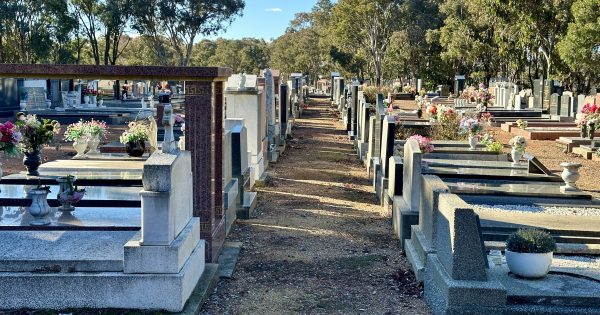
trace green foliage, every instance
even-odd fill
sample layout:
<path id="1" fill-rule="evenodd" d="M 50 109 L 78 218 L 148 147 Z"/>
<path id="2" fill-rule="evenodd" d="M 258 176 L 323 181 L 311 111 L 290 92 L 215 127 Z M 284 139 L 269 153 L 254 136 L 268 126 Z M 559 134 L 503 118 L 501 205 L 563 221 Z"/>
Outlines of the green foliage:
<path id="1" fill-rule="evenodd" d="M 522 229 L 510 236 L 506 242 L 506 249 L 513 252 L 522 253 L 546 253 L 553 252 L 556 248 L 555 241 L 549 233 L 540 230 L 532 229 Z"/>
<path id="2" fill-rule="evenodd" d="M 492 152 L 499 154 L 503 152 L 504 146 L 501 142 L 496 141 L 486 144 L 486 150 Z"/>
<path id="3" fill-rule="evenodd" d="M 585 78 L 591 80 L 590 84 L 595 84 L 600 83 L 600 1 L 596 0 L 576 0 L 572 6 L 573 22 L 569 23 L 566 35 L 558 45 L 558 49 L 560 56 L 566 63 L 572 71 L 580 74 Z"/>
<path id="4" fill-rule="evenodd" d="M 433 124 L 432 129 L 432 139 L 437 140 L 461 140 L 466 139 L 466 134 L 461 134 L 460 123 L 460 116 L 455 112 L 448 114 L 442 115 L 438 115 L 438 120 Z"/>

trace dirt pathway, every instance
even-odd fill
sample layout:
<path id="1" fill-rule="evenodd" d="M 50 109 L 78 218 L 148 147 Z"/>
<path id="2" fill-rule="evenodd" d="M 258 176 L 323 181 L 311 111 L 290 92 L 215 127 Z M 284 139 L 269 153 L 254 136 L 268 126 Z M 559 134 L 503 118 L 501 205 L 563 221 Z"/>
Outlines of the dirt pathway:
<path id="1" fill-rule="evenodd" d="M 390 219 L 376 203 L 364 167 L 359 163 L 340 121 L 326 103 L 312 102 L 293 132 L 295 140 L 290 141 L 284 156 L 277 164 L 271 165 L 268 171 L 273 178 L 273 186 L 259 188 L 257 212 L 254 219 L 239 222 L 229 239 L 243 242 L 244 246 L 232 279 L 222 280 L 203 308 L 203 314 L 429 314 L 428 309 L 421 297 L 421 289 L 413 283 L 406 259 L 402 256 L 398 242 L 391 234 Z"/>

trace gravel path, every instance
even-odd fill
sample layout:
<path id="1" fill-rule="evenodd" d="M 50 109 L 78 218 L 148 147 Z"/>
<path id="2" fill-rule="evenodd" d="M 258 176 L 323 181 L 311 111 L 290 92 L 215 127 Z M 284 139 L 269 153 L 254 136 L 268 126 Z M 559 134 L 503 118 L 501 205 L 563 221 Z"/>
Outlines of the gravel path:
<path id="1" fill-rule="evenodd" d="M 229 240 L 243 242 L 244 246 L 232 279 L 222 279 L 202 310 L 203 314 L 429 314 L 430 310 L 421 298 L 422 288 L 415 284 L 407 261 L 401 253 L 398 240 L 391 235 L 390 219 L 376 203 L 364 168 L 358 161 L 340 121 L 325 103 L 313 103 L 298 121 L 294 134 L 282 159 L 268 170 L 273 178 L 271 186 L 259 188 L 257 213 L 254 219 L 238 222 Z"/>

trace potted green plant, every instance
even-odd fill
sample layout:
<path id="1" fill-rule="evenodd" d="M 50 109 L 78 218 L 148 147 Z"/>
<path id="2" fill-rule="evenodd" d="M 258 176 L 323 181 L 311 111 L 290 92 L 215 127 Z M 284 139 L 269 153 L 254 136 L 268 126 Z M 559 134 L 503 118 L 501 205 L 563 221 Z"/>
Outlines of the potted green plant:
<path id="1" fill-rule="evenodd" d="M 145 142 L 149 140 L 150 132 L 148 125 L 140 122 L 133 121 L 129 123 L 129 129 L 123 133 L 120 137 L 120 142 L 126 145 L 126 151 L 130 156 L 135 157 L 139 157 L 143 155 L 145 151 Z"/>
<path id="2" fill-rule="evenodd" d="M 553 253 L 556 248 L 555 241 L 549 233 L 540 230 L 532 229 L 524 229 L 518 231 L 510 236 L 506 242 L 506 260 L 509 270 L 515 275 L 526 278 L 541 278 L 546 276 L 552 263 Z"/>

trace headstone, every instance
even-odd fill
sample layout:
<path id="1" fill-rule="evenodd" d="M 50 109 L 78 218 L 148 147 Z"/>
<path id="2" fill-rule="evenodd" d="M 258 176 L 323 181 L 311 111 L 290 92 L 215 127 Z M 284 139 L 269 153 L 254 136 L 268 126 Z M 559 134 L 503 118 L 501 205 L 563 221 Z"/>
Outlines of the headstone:
<path id="1" fill-rule="evenodd" d="M 461 94 L 459 93 L 465 89 L 465 76 L 463 75 L 457 75 L 455 76 L 454 85 L 454 96 L 457 97 Z M 421 89 L 417 89 L 417 93 L 419 90 Z"/>
<path id="2" fill-rule="evenodd" d="M 279 116 L 280 124 L 281 130 L 280 128 L 281 133 L 280 135 L 281 139 L 285 140 L 287 135 L 288 113 L 288 109 L 289 105 L 288 104 L 289 100 L 287 96 L 288 94 L 288 86 L 285 84 L 281 84 L 279 90 L 280 111 Z"/>
<path id="3" fill-rule="evenodd" d="M 543 90 L 543 97 L 542 108 L 545 109 L 549 109 L 550 107 L 551 97 L 553 86 L 553 81 L 551 80 L 546 80 L 544 81 Z"/>
<path id="4" fill-rule="evenodd" d="M 572 95 L 567 94 L 567 92 L 563 92 L 563 94 L 560 98 L 560 108 L 559 115 L 565 117 L 569 117 L 572 111 L 571 110 Z"/>
<path id="5" fill-rule="evenodd" d="M 265 106 L 267 105 L 262 101 L 263 93 L 258 88 L 256 75 L 245 75 L 234 75 L 229 78 L 225 96 L 227 104 L 226 112 L 227 118 L 244 118 L 248 135 L 248 144 L 251 160 L 252 171 L 251 181 L 260 179 L 264 172 L 266 161 L 264 158 L 264 145 L 266 141 L 266 118 L 264 115 L 266 111 Z"/>
<path id="6" fill-rule="evenodd" d="M 382 173 L 384 178 L 388 178 L 389 174 L 389 158 L 394 154 L 394 150 L 395 130 L 396 122 L 393 116 L 386 115 L 383 122 L 381 140 L 380 159 L 382 166 Z"/>
<path id="7" fill-rule="evenodd" d="M 549 109 L 550 114 L 553 115 L 560 115 L 560 97 L 557 93 L 553 93 L 555 94 L 550 95 Z"/>
<path id="8" fill-rule="evenodd" d="M 359 86 L 355 84 L 353 84 L 351 88 L 352 97 L 351 110 L 351 129 L 352 135 L 356 135 L 357 133 L 358 119 L 358 94 Z"/>
<path id="9" fill-rule="evenodd" d="M 419 207 L 421 195 L 421 182 L 422 178 L 421 173 L 421 168 L 422 154 L 418 142 L 413 139 L 409 139 L 404 145 L 404 158 L 403 181 L 403 190 L 402 195 L 408 206 L 412 211 L 417 211 Z"/>
<path id="10" fill-rule="evenodd" d="M 539 79 L 535 79 L 534 81 L 533 79 L 533 95 L 534 99 L 533 104 L 533 108 L 537 109 L 542 108 L 543 104 L 543 80 Z"/>

